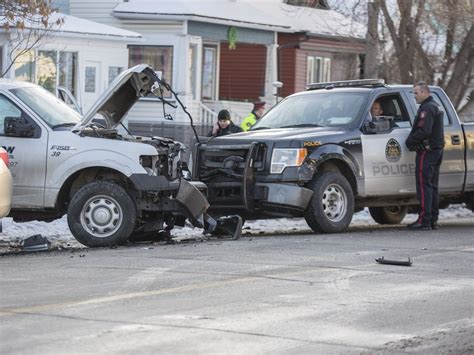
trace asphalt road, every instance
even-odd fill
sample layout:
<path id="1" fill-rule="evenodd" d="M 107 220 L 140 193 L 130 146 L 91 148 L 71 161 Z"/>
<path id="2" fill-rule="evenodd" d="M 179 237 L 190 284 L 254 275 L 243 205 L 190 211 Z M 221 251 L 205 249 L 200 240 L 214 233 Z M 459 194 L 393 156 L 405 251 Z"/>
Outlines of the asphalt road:
<path id="1" fill-rule="evenodd" d="M 441 353 L 474 353 L 474 221 L 460 220 L 443 224 L 439 231 L 408 233 L 404 228 L 375 226 L 352 228 L 346 233 L 331 235 L 270 235 L 243 237 L 238 241 L 216 240 L 183 242 L 175 245 L 141 244 L 113 249 L 83 250 L 0 256 L 1 293 L 0 300 L 0 350 L 1 354 L 116 353 L 206 353 L 250 354 L 261 353 L 398 353 L 402 352 Z M 412 267 L 380 265 L 373 260 L 382 256 L 388 259 L 413 260 Z"/>

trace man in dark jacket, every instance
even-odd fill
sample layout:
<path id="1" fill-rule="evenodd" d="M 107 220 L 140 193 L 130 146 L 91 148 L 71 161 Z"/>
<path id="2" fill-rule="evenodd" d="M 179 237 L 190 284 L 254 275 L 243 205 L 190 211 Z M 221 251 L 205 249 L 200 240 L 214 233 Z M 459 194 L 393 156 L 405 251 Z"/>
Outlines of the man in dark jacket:
<path id="1" fill-rule="evenodd" d="M 214 137 L 226 135 L 233 133 L 243 132 L 243 130 L 232 122 L 229 111 L 224 109 L 218 113 L 218 121 L 214 125 L 212 130 L 208 134 L 209 137 Z"/>
<path id="2" fill-rule="evenodd" d="M 408 228 L 425 230 L 438 229 L 439 201 L 438 189 L 439 171 L 443 156 L 444 140 L 443 113 L 431 95 L 429 87 L 426 83 L 421 82 L 414 85 L 414 94 L 416 102 L 420 104 L 412 129 L 406 141 L 406 145 L 410 151 L 416 151 L 416 182 L 417 196 L 420 203 L 420 211 L 417 221 L 409 225 Z"/>

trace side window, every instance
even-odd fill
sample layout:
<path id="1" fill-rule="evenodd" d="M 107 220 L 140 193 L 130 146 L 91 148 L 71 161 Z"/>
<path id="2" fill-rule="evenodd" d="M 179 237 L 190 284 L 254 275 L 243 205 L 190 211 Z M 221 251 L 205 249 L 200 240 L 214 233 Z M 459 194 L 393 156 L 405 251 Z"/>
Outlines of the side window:
<path id="1" fill-rule="evenodd" d="M 411 122 L 408 113 L 402 100 L 398 95 L 383 95 L 385 96 L 380 96 L 373 102 L 371 110 L 372 119 L 387 119 L 390 121 L 390 125 L 392 129 L 401 128 L 411 128 Z"/>
<path id="2" fill-rule="evenodd" d="M 33 121 L 29 115 L 18 107 L 11 101 L 5 96 L 0 94 L 0 136 L 5 136 L 5 121 L 7 117 L 22 118 L 26 124 L 26 129 L 30 130 L 30 134 L 26 135 L 21 133 L 19 133 L 18 137 L 33 138 L 41 138 L 41 130 L 39 126 Z"/>
<path id="3" fill-rule="evenodd" d="M 0 136 L 4 136 L 4 132 L 5 118 L 8 117 L 21 117 L 22 115 L 22 111 L 17 107 L 3 95 L 0 95 Z"/>
<path id="4" fill-rule="evenodd" d="M 447 111 L 438 94 L 436 93 L 432 93 L 432 95 L 435 101 L 439 106 L 441 110 L 442 112 L 443 110 L 443 125 L 445 126 L 449 126 L 451 122 L 450 123 L 450 119 L 447 113 Z"/>

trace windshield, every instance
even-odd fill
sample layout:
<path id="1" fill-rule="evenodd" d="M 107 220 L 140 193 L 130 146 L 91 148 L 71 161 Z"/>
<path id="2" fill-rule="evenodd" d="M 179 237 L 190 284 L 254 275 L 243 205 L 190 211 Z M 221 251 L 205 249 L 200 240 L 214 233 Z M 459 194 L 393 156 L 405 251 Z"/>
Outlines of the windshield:
<path id="1" fill-rule="evenodd" d="M 34 87 L 26 87 L 14 89 L 10 91 L 28 106 L 51 127 L 69 126 L 73 126 L 82 120 L 82 116 L 72 109 L 66 104 L 54 95 L 42 88 L 38 86 Z"/>
<path id="2" fill-rule="evenodd" d="M 304 127 L 323 127 L 346 126 L 354 122 L 358 116 L 367 99 L 367 93 L 329 92 L 325 93 L 315 93 L 293 96 L 289 97 L 276 106 L 257 122 L 251 129 L 254 130 L 273 128 Z"/>

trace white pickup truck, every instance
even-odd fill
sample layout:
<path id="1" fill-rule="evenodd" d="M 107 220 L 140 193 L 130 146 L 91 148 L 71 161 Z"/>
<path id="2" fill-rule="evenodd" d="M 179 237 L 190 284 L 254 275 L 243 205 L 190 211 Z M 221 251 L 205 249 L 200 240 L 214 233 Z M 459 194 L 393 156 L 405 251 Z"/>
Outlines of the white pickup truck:
<path id="1" fill-rule="evenodd" d="M 181 143 L 159 137 L 143 138 L 118 134 L 118 127 L 126 114 L 139 98 L 150 94 L 159 89 L 160 82 L 150 66 L 139 65 L 124 72 L 113 82 L 96 103 L 83 117 L 60 100 L 40 87 L 29 83 L 5 81 L 0 81 L 0 144 L 8 152 L 14 185 L 11 215 L 16 221 L 39 220 L 51 221 L 67 213 L 68 224 L 75 238 L 86 246 L 107 246 L 125 243 L 134 232 L 168 231 L 175 225 L 183 225 L 186 218 L 199 228 L 211 221 L 211 229 L 216 226 L 215 221 L 204 216 L 209 204 L 201 191 L 206 191 L 206 186 L 198 182 L 191 183 L 183 178 L 182 163 L 180 157 L 184 147 Z"/>

